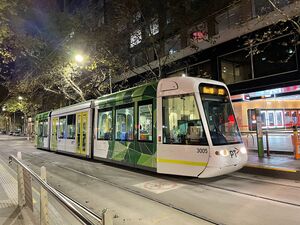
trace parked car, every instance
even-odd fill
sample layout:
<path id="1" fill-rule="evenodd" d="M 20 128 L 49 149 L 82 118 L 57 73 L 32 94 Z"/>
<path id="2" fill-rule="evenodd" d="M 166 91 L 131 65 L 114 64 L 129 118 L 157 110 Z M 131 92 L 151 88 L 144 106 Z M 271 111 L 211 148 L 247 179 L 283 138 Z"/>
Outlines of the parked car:
<path id="1" fill-rule="evenodd" d="M 13 136 L 21 136 L 21 132 L 19 131 L 15 131 L 14 133 L 13 131 Z"/>

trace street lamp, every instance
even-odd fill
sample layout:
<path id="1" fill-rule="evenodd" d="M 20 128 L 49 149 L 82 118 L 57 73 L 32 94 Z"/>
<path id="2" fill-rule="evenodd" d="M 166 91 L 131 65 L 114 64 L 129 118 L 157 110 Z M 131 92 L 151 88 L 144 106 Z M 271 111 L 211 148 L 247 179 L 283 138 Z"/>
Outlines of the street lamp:
<path id="1" fill-rule="evenodd" d="M 18 100 L 23 100 L 23 97 L 22 96 L 18 96 Z"/>
<path id="2" fill-rule="evenodd" d="M 75 56 L 75 58 L 76 62 L 81 63 L 82 63 L 84 59 L 82 55 L 78 54 Z"/>

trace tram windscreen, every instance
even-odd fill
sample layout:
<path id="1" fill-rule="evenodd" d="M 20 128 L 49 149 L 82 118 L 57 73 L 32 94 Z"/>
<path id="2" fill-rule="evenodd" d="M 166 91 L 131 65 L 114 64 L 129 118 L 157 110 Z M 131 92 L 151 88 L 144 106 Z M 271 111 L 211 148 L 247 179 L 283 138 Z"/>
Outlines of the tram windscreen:
<path id="1" fill-rule="evenodd" d="M 200 95 L 210 132 L 211 137 L 212 139 L 213 145 L 221 145 L 241 143 L 242 141 L 241 137 L 234 114 L 231 102 L 227 91 L 224 87 L 215 85 L 201 84 L 200 87 Z"/>

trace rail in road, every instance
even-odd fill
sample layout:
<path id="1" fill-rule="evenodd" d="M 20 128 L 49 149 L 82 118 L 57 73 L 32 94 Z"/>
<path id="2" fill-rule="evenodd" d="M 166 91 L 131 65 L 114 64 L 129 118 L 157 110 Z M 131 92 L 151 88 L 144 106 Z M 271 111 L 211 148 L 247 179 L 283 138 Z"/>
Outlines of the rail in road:
<path id="1" fill-rule="evenodd" d="M 279 204 L 291 207 L 296 208 L 300 211 L 300 202 L 294 201 L 289 200 L 284 198 L 274 198 L 266 195 L 262 193 L 253 193 L 245 191 L 240 190 L 235 187 L 226 187 L 213 182 L 211 183 L 206 180 L 196 179 L 193 178 L 189 179 L 179 177 L 175 177 L 171 176 L 171 178 L 164 182 L 155 181 L 143 184 L 149 189 L 155 189 L 159 186 L 159 188 L 163 188 L 164 184 L 166 188 L 173 189 L 169 187 L 173 184 L 184 183 L 184 185 L 198 185 L 203 189 L 216 190 L 229 193 L 247 198 L 251 201 L 255 200 L 268 202 L 272 204 Z M 181 205 L 175 204 L 171 201 L 161 199 L 156 195 L 150 195 L 147 193 L 141 191 L 132 186 L 124 185 L 118 182 L 100 177 L 86 171 L 82 171 L 69 166 L 59 164 L 61 163 L 47 161 L 47 163 L 54 164 L 58 168 L 69 171 L 78 175 L 88 177 L 92 179 L 112 186 L 122 190 L 160 204 L 176 210 L 185 214 L 191 216 L 200 220 L 205 221 L 211 224 L 227 224 L 222 221 L 219 221 L 206 215 L 201 213 L 201 211 L 197 212 L 190 210 L 186 208 Z M 267 185 L 271 185 L 275 187 L 275 189 L 279 187 L 282 188 L 292 188 L 300 191 L 300 186 L 277 183 L 273 181 L 261 181 L 255 181 Z M 255 179 L 248 178 L 231 175 L 222 176 L 223 178 L 237 182 L 238 181 L 242 182 L 246 180 L 249 182 L 253 182 Z M 29 154 L 28 153 L 27 157 L 37 157 Z M 220 178 L 216 178 L 210 180 L 214 181 Z M 42 160 L 47 160 L 46 158 L 42 158 Z"/>
<path id="2" fill-rule="evenodd" d="M 17 164 L 18 182 L 18 204 L 21 209 L 25 207 L 26 209 L 26 213 L 33 213 L 33 205 L 32 188 L 31 179 L 35 180 L 39 184 L 41 188 L 40 193 L 40 221 L 35 221 L 34 224 L 42 224 L 42 225 L 50 223 L 49 216 L 48 197 L 48 193 L 52 195 L 56 199 L 58 203 L 66 209 L 80 224 L 87 225 L 113 225 L 111 217 L 110 219 L 107 211 L 103 211 L 103 217 L 99 216 L 87 208 L 66 195 L 58 191 L 52 187 L 45 181 L 46 177 L 46 168 L 44 167 L 41 168 L 41 177 L 34 172 L 27 166 L 22 162 L 21 157 L 21 152 L 18 152 L 18 156 L 16 157 L 12 155 L 9 156 L 9 163 L 13 163 Z M 91 217 L 94 221 L 90 220 Z"/>
<path id="3" fill-rule="evenodd" d="M 148 210 L 149 202 L 153 202 L 155 207 L 149 209 L 153 212 L 157 208 L 161 209 L 157 216 L 156 224 L 168 225 L 179 224 L 223 224 L 227 225 L 248 224 L 290 224 L 299 224 L 300 184 L 296 182 L 262 178 L 246 175 L 230 175 L 209 179 L 198 179 L 194 178 L 159 175 L 142 171 L 121 167 L 113 166 L 106 163 L 82 160 L 59 154 L 34 149 L 30 145 L 23 153 L 24 161 L 32 167 L 37 169 L 42 165 L 46 165 L 50 172 L 52 181 L 56 181 L 53 185 L 74 198 L 74 196 L 82 203 L 86 202 L 94 208 L 99 207 L 98 200 L 102 198 L 101 193 L 107 191 L 104 199 L 109 199 L 114 208 L 118 208 L 115 220 L 119 224 L 154 224 L 145 219 L 150 215 L 141 216 L 143 212 Z M 180 223 L 176 221 L 168 224 L 165 219 L 170 217 L 170 210 L 177 211 L 179 215 L 185 218 L 194 218 L 197 223 Z M 120 212 L 118 206 L 123 204 L 128 208 L 139 205 L 141 211 L 137 212 L 133 210 L 132 214 L 125 215 Z M 24 141 L 17 143 L 8 143 L 13 149 L 24 148 Z M 135 223 L 131 217 L 138 214 L 139 221 Z M 0 145 L 0 149 L 5 155 L 7 147 L 1 149 Z M 120 193 L 128 198 L 119 198 Z M 135 203 L 138 198 L 142 202 Z M 162 211 L 162 206 L 167 212 Z M 115 200 L 115 205 L 111 202 Z"/>

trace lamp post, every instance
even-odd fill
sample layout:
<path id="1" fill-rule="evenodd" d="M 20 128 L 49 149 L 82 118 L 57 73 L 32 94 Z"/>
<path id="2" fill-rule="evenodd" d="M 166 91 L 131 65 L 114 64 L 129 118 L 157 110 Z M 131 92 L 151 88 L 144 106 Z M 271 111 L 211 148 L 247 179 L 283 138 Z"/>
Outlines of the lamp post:
<path id="1" fill-rule="evenodd" d="M 4 120 L 5 126 L 5 131 L 7 134 L 7 116 L 3 118 L 6 120 Z M 6 110 L 6 108 L 4 107 L 2 107 L 2 111 L 5 112 Z"/>
<path id="2" fill-rule="evenodd" d="M 7 135 L 9 131 L 9 125 L 10 127 L 9 121 L 9 117 L 6 116 L 5 119 L 5 131 Z"/>

